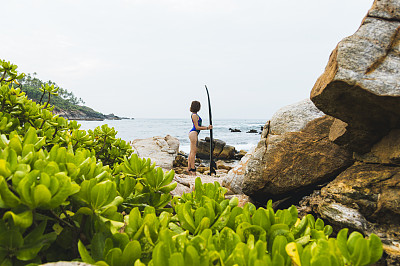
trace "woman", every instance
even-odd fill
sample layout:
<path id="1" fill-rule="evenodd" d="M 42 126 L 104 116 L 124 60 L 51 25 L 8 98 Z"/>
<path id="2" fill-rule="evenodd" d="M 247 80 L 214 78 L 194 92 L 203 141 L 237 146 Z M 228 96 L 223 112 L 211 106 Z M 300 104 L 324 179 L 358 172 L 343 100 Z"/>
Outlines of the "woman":
<path id="1" fill-rule="evenodd" d="M 199 101 L 192 101 L 190 109 L 191 113 L 192 111 L 191 120 L 192 118 L 193 127 L 190 131 L 189 133 L 190 147 L 190 151 L 188 161 L 188 170 L 190 175 L 196 175 L 195 160 L 197 149 L 198 134 L 200 133 L 200 130 L 207 130 L 212 129 L 212 125 L 206 126 L 208 127 L 202 126 L 202 120 L 198 114 L 197 113 L 200 109 L 201 106 Z"/>

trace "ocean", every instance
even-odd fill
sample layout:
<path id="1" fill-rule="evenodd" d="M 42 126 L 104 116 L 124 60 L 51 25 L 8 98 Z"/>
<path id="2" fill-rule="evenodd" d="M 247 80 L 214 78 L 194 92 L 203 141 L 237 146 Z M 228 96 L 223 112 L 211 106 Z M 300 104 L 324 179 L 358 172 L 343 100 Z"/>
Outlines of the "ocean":
<path id="1" fill-rule="evenodd" d="M 137 118 L 133 120 L 115 120 L 93 121 L 78 121 L 81 125 L 81 129 L 93 129 L 104 124 L 114 128 L 118 132 L 116 136 L 126 141 L 132 141 L 136 139 L 140 139 L 149 138 L 155 136 L 163 136 L 170 135 L 177 138 L 180 142 L 180 150 L 188 154 L 191 146 L 188 137 L 188 133 L 192 127 L 192 123 L 190 119 L 149 119 Z M 267 120 L 243 119 L 216 119 L 213 123 L 213 135 L 215 139 L 219 139 L 236 148 L 237 151 L 243 150 L 247 151 L 257 144 L 260 139 L 260 132 Z M 209 130 L 200 131 L 199 140 L 209 136 Z M 241 132 L 231 132 L 229 128 L 241 130 Z M 208 125 L 208 120 L 203 118 L 203 125 Z M 245 133 L 252 129 L 257 131 L 257 133 Z"/>

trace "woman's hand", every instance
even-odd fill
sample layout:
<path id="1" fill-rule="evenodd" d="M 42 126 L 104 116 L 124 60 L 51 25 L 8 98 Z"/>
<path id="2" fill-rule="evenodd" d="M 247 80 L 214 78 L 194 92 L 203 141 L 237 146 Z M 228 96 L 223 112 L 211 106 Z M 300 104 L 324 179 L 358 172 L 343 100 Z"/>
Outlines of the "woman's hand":
<path id="1" fill-rule="evenodd" d="M 206 128 L 209 130 L 213 128 L 213 127 L 214 126 L 210 125 Z"/>

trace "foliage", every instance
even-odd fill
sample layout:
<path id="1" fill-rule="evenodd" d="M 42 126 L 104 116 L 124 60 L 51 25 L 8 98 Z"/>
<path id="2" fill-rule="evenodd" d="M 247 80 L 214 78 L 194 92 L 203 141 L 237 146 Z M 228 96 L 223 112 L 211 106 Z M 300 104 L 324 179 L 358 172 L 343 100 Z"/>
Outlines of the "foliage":
<path id="1" fill-rule="evenodd" d="M 42 104 L 27 99 L 17 79 L 24 77 L 16 72 L 16 66 L 4 61 L 0 61 L 0 178 L 0 265 L 31 265 L 60 260 L 79 260 L 98 265 L 334 265 L 365 265 L 375 263 L 382 255 L 382 243 L 374 234 L 365 239 L 359 232 L 352 232 L 348 237 L 348 229 L 341 230 L 335 239 L 330 237 L 333 228 L 310 214 L 299 220 L 297 210 L 294 206 L 287 209 L 274 211 L 270 202 L 263 208 L 257 208 L 249 203 L 239 208 L 237 198 L 225 199 L 226 190 L 217 183 L 203 185 L 198 177 L 193 192 L 172 199 L 170 193 L 178 184 L 172 183 L 174 171 L 164 172 L 148 159 L 140 159 L 123 140 L 115 138 L 115 130 L 105 125 L 88 132 L 79 129 L 79 124 L 53 115 L 50 99 L 58 92 L 54 84 L 43 84 L 42 93 L 48 99 Z"/>
<path id="2" fill-rule="evenodd" d="M 54 106 L 56 111 L 64 110 L 69 111 L 79 111 L 92 117 L 103 119 L 104 115 L 88 107 L 84 106 L 85 102 L 80 98 L 79 99 L 71 92 L 65 89 L 57 87 L 57 84 L 51 81 L 45 82 L 36 77 L 36 73 L 32 73 L 34 75 L 28 74 L 21 79 L 20 82 L 23 87 L 22 91 L 26 93 L 27 97 L 40 104 L 47 101 L 44 97 L 43 88 L 45 86 L 58 88 L 57 94 L 58 95 L 52 95 L 51 101 Z"/>

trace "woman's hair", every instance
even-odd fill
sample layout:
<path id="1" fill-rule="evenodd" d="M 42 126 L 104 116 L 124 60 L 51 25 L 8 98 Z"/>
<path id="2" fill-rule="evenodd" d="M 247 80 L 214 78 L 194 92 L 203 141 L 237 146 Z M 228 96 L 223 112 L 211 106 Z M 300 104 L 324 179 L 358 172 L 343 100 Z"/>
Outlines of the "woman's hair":
<path id="1" fill-rule="evenodd" d="M 200 110 L 201 105 L 199 101 L 192 101 L 190 109 L 191 112 L 196 113 Z"/>

